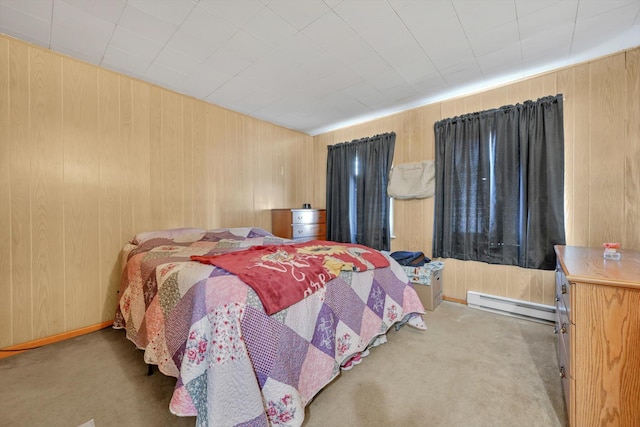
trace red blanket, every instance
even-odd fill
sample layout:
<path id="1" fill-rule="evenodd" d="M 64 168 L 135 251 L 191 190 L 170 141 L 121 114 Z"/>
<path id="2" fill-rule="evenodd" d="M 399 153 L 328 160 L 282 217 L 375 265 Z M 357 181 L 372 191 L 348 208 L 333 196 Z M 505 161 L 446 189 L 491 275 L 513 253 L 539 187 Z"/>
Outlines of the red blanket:
<path id="1" fill-rule="evenodd" d="M 381 253 L 362 245 L 341 243 L 317 240 L 298 244 L 261 246 L 252 247 L 246 250 L 218 255 L 191 256 L 192 260 L 214 265 L 236 275 L 255 290 L 266 311 L 269 315 L 288 307 L 321 288 L 330 280 L 338 276 L 341 271 L 361 271 L 388 266 L 389 262 Z"/>

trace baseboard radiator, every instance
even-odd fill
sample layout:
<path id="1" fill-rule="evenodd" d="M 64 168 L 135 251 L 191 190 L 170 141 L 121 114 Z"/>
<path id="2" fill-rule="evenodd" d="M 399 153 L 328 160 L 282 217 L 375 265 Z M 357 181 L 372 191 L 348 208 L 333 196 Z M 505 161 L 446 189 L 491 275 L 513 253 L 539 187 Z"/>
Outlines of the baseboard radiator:
<path id="1" fill-rule="evenodd" d="M 467 291 L 467 304 L 469 307 L 483 310 L 505 315 L 512 316 L 543 323 L 555 323 L 555 307 L 547 305 L 490 295 L 471 291 Z"/>

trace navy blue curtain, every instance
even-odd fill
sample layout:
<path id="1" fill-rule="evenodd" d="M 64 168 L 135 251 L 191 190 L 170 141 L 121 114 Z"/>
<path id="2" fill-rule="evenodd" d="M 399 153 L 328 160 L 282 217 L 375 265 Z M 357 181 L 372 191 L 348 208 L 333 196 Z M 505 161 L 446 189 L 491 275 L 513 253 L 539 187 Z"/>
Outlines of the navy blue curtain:
<path id="1" fill-rule="evenodd" d="M 565 244 L 564 215 L 564 143 L 562 94 L 519 104 L 443 120 L 435 123 L 436 155 L 436 188 L 434 210 L 433 256 L 550 270 L 555 268 L 554 244 Z"/>
<path id="2" fill-rule="evenodd" d="M 380 250 L 390 250 L 390 202 L 387 193 L 388 178 L 392 163 L 396 137 L 395 132 L 384 134 L 329 146 L 328 151 L 326 187 L 327 235 L 329 240 L 340 242 L 362 244 Z"/>

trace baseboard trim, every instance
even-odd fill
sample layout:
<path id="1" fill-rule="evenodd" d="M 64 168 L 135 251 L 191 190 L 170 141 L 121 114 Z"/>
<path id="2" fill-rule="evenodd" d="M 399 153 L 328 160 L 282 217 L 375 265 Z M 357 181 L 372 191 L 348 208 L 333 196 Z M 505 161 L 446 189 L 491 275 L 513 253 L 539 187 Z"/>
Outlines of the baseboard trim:
<path id="1" fill-rule="evenodd" d="M 73 330 L 42 338 L 6 347 L 0 349 L 0 359 L 22 353 L 29 350 L 82 335 L 97 331 L 103 329 L 112 325 L 114 320 L 110 320 L 101 323 Z"/>
<path id="2" fill-rule="evenodd" d="M 443 300 L 444 300 L 461 304 L 466 305 L 467 305 L 467 303 L 466 299 L 461 299 L 452 297 L 444 296 L 443 295 Z"/>

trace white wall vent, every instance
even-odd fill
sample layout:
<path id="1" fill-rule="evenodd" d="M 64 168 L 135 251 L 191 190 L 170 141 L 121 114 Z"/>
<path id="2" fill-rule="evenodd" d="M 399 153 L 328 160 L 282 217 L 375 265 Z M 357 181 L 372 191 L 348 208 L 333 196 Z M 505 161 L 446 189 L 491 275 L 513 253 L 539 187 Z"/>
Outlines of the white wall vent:
<path id="1" fill-rule="evenodd" d="M 469 307 L 506 315 L 518 317 L 529 320 L 545 323 L 555 323 L 555 307 L 547 305 L 501 297 L 471 291 L 467 291 L 467 304 Z"/>

